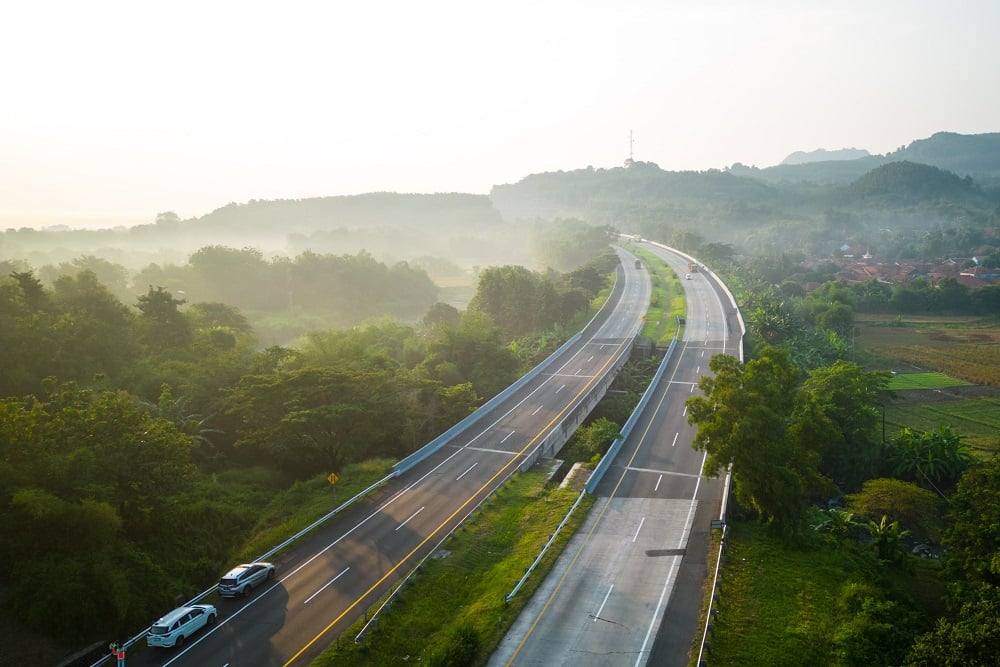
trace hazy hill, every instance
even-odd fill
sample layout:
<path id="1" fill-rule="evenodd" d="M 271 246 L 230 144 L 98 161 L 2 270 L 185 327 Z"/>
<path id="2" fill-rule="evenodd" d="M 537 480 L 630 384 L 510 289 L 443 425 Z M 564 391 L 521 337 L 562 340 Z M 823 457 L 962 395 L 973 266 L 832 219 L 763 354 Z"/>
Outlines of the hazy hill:
<path id="1" fill-rule="evenodd" d="M 778 196 L 773 188 L 756 180 L 717 170 L 673 172 L 661 170 L 656 164 L 648 162 L 634 162 L 627 167 L 604 169 L 586 169 L 532 174 L 513 184 L 493 186 L 490 196 L 493 203 L 506 220 L 525 220 L 576 217 L 595 224 L 619 224 L 624 217 L 676 216 L 679 211 L 701 208 L 707 203 L 722 207 L 735 203 L 759 205 L 775 202 Z"/>
<path id="2" fill-rule="evenodd" d="M 870 171 L 842 189 L 843 202 L 858 205 L 879 200 L 883 206 L 897 207 L 917 205 L 924 202 L 946 200 L 954 204 L 988 207 L 992 204 L 984 195 L 981 187 L 969 177 L 962 178 L 951 172 L 933 166 L 906 161 L 887 163 Z"/>
<path id="3" fill-rule="evenodd" d="M 810 152 L 798 151 L 794 152 L 784 159 L 780 164 L 783 165 L 793 165 L 829 161 L 852 160 L 870 156 L 868 150 L 852 148 L 835 150 L 828 150 L 820 148 Z"/>
<path id="4" fill-rule="evenodd" d="M 96 255 L 134 270 L 150 264 L 185 263 L 188 256 L 203 247 L 219 245 L 237 248 L 257 248 L 267 255 L 293 256 L 305 251 L 343 255 L 365 251 L 385 262 L 444 259 L 458 268 L 527 261 L 527 241 L 503 219 L 487 196 L 461 193 L 429 194 L 382 193 L 289 200 L 252 200 L 244 204 L 231 203 L 202 216 L 184 220 L 169 212 L 159 214 L 155 222 L 134 227 L 97 230 L 42 231 L 27 229 L 0 231 L 0 244 L 6 257 L 28 259 L 35 265 L 64 262 L 83 255 Z"/>
<path id="5" fill-rule="evenodd" d="M 986 186 L 1000 185 L 1000 133 L 965 135 L 948 132 L 939 132 L 926 139 L 917 140 L 886 155 L 870 155 L 853 159 L 839 159 L 793 163 L 789 160 L 800 153 L 794 153 L 780 165 L 761 169 L 737 163 L 730 167 L 728 171 L 736 175 L 754 178 L 773 184 L 786 183 L 810 183 L 819 185 L 846 184 L 878 166 L 892 162 L 908 161 L 930 165 L 953 172 L 961 176 L 969 176 Z M 818 155 L 814 152 L 800 155 Z"/>
<path id="6" fill-rule="evenodd" d="M 252 200 L 245 204 L 232 203 L 186 223 L 203 230 L 226 233 L 232 231 L 243 233 L 268 235 L 296 233 L 305 234 L 336 229 L 353 230 L 376 227 L 405 227 L 444 228 L 494 226 L 502 224 L 501 218 L 487 196 L 458 193 L 432 194 L 406 194 L 381 192 L 350 196 L 336 196 L 295 200 Z"/>

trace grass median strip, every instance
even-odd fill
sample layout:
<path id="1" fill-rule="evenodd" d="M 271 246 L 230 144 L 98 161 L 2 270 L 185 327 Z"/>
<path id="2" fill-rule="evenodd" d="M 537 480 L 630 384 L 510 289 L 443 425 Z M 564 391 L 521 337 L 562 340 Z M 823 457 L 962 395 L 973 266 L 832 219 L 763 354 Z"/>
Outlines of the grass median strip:
<path id="1" fill-rule="evenodd" d="M 483 664 L 552 566 L 559 552 L 585 517 L 594 500 L 587 496 L 525 587 L 508 605 L 504 600 L 578 497 L 578 492 L 554 488 L 546 482 L 546 472 L 532 472 L 516 475 L 434 555 L 379 620 L 376 628 L 369 631 L 363 644 L 353 642 L 364 622 L 357 623 L 313 663 L 318 666 L 426 664 L 449 664 L 460 655 L 470 660 L 460 664 Z"/>

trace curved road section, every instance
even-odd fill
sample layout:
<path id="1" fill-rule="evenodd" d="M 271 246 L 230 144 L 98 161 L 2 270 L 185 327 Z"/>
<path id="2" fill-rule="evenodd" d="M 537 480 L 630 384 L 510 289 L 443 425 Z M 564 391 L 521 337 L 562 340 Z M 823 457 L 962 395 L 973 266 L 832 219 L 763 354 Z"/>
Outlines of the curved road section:
<path id="1" fill-rule="evenodd" d="M 634 258 L 621 250 L 624 259 L 610 306 L 588 326 L 578 341 L 545 366 L 542 372 L 432 455 L 392 481 L 373 496 L 354 505 L 330 525 L 320 528 L 277 561 L 277 578 L 246 599 L 218 601 L 219 621 L 208 631 L 194 636 L 182 649 L 146 650 L 130 655 L 130 665 L 157 665 L 215 667 L 306 665 L 385 595 L 499 486 L 562 427 L 629 351 L 650 299 L 650 281 L 645 271 L 634 267 Z"/>
<path id="2" fill-rule="evenodd" d="M 598 499 L 585 522 L 492 657 L 489 665 L 598 667 L 656 665 L 687 665 L 692 638 L 698 635 L 703 582 L 707 573 L 706 554 L 712 519 L 719 518 L 724 481 L 701 476 L 704 455 L 691 449 L 695 429 L 687 423 L 684 402 L 695 391 L 713 353 L 733 353 L 738 343 L 730 334 L 730 312 L 706 274 L 696 273 L 684 281 L 688 308 L 683 338 L 647 406 L 596 493 Z M 682 276 L 688 273 L 687 260 L 662 247 L 646 245 Z"/>

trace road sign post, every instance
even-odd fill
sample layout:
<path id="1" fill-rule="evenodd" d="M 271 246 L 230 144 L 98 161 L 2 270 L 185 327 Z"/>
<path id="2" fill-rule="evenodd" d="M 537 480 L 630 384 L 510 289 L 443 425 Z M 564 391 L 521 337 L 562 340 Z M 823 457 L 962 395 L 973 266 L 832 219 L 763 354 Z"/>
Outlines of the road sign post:
<path id="1" fill-rule="evenodd" d="M 327 479 L 333 489 L 333 497 L 335 502 L 336 496 L 336 485 L 340 478 L 338 474 L 332 471 L 327 477 Z"/>

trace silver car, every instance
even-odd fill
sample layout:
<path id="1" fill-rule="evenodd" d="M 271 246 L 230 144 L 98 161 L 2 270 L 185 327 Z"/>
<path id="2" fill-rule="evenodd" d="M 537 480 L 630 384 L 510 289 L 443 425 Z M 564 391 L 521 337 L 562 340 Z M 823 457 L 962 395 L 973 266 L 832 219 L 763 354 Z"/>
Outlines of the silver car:
<path id="1" fill-rule="evenodd" d="M 226 597 L 249 596 L 254 588 L 275 577 L 275 566 L 267 562 L 257 562 L 249 564 L 242 564 L 229 571 L 219 582 L 218 591 L 221 596 Z"/>

